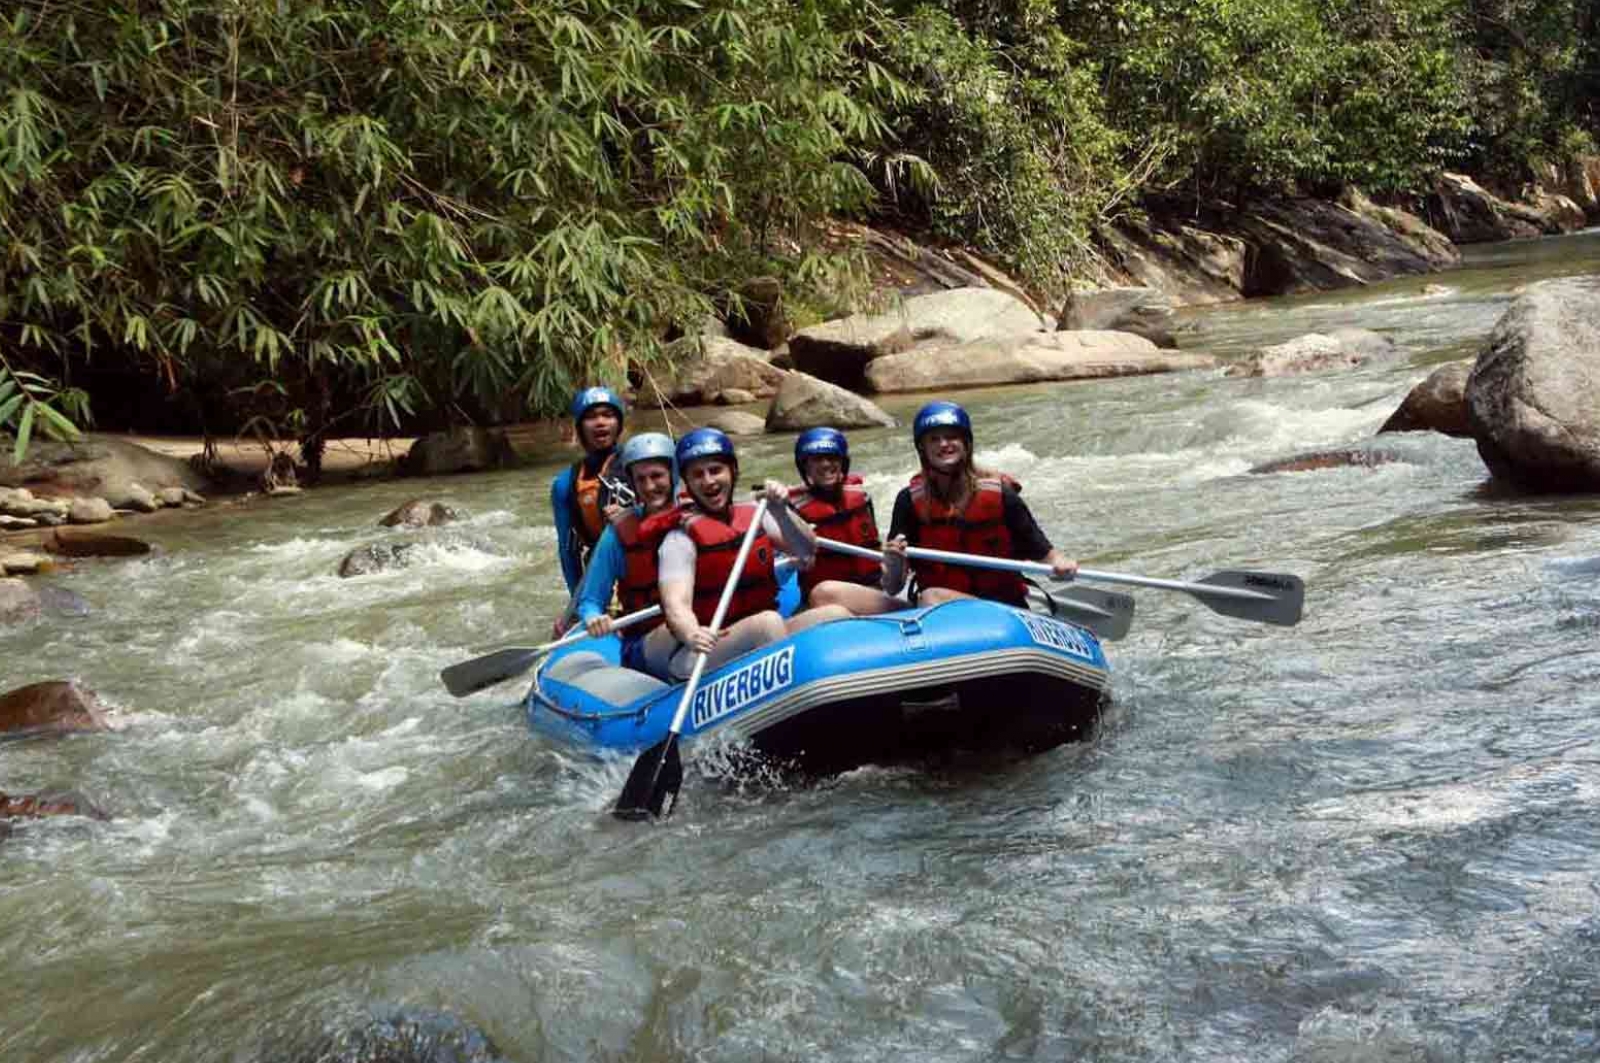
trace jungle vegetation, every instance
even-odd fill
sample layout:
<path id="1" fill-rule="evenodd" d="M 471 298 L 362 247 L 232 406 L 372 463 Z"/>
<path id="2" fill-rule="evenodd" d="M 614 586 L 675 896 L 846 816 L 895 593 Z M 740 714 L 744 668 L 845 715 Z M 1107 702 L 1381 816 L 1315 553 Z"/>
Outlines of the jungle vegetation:
<path id="1" fill-rule="evenodd" d="M 994 255 L 1043 293 L 1059 292 L 1094 264 L 1097 232 L 1155 191 L 1222 199 L 1358 185 L 1374 196 L 1406 197 L 1450 167 L 1516 185 L 1539 164 L 1593 151 L 1600 71 L 1592 0 L 16 0 L 0 22 L 0 424 L 19 453 L 37 432 L 66 435 L 96 419 L 133 424 L 153 401 L 208 432 L 259 429 L 315 445 L 330 433 L 509 419 L 555 410 L 577 381 L 620 381 L 755 275 L 778 275 L 800 303 L 839 290 L 852 265 L 822 237 L 830 218 L 875 216 Z"/>

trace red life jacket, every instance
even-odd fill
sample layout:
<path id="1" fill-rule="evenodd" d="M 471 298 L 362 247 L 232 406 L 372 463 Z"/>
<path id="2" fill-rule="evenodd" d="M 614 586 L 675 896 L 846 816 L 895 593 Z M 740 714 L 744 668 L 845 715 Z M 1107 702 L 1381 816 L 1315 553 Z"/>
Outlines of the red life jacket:
<path id="1" fill-rule="evenodd" d="M 753 503 L 737 503 L 732 506 L 730 521 L 711 516 L 692 503 L 683 504 L 647 519 L 640 528 L 645 536 L 662 536 L 674 526 L 683 530 L 695 544 L 697 551 L 692 608 L 699 623 L 707 627 L 713 619 L 719 599 L 730 577 L 744 535 L 749 528 L 756 508 Z M 727 626 L 740 619 L 776 607 L 779 590 L 775 566 L 775 548 L 765 532 L 758 531 L 723 623 Z"/>
<path id="2" fill-rule="evenodd" d="M 999 477 L 978 479 L 975 490 L 959 513 L 929 493 L 921 473 L 910 481 L 911 499 L 920 525 L 915 546 L 1011 559 L 1014 545 L 1004 519 L 1002 484 L 1007 481 Z M 911 561 L 920 588 L 942 587 L 1013 605 L 1026 605 L 1026 585 L 1019 574 L 929 561 Z"/>
<path id="3" fill-rule="evenodd" d="M 609 498 L 602 479 L 609 471 L 617 456 L 614 450 L 592 476 L 587 472 L 586 459 L 580 459 L 571 466 L 571 525 L 585 551 L 591 550 L 608 524 L 603 509 Z"/>
<path id="4" fill-rule="evenodd" d="M 863 481 L 857 476 L 847 476 L 838 504 L 822 499 L 805 487 L 791 489 L 789 496 L 792 508 L 815 529 L 819 536 L 876 550 L 882 549 L 870 496 L 858 486 Z M 839 580 L 874 587 L 881 585 L 881 567 L 879 562 L 829 551 L 819 547 L 813 567 L 799 575 L 802 591 L 808 596 L 816 585 L 827 580 Z"/>
<path id="5" fill-rule="evenodd" d="M 643 521 L 635 514 L 630 515 L 612 528 L 624 550 L 624 571 L 617 583 L 617 594 L 624 613 L 630 613 L 659 604 L 657 560 L 661 534 L 653 534 L 657 529 L 646 532 Z M 664 622 L 661 617 L 634 624 L 631 630 L 633 637 L 641 636 Z"/>

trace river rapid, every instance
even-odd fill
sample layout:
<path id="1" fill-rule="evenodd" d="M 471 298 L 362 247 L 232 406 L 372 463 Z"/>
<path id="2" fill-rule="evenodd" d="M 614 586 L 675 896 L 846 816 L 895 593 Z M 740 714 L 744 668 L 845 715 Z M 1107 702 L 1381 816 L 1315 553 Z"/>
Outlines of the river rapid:
<path id="1" fill-rule="evenodd" d="M 1370 288 L 1190 312 L 1185 346 L 1225 353 L 1345 324 L 1388 332 L 1408 355 L 1357 370 L 1274 380 L 1229 379 L 1213 372 L 968 393 L 983 463 L 1011 472 L 1054 541 L 1098 568 L 1190 580 L 1230 566 L 1296 572 L 1308 583 L 1305 621 L 1290 630 L 1226 619 L 1183 594 L 1139 589 L 1133 634 L 1109 647 L 1117 701 L 1093 742 L 1016 762 L 857 772 L 815 785 L 720 787 L 690 778 L 677 814 L 663 826 L 620 825 L 607 814 L 628 769 L 563 753 L 526 732 L 515 683 L 460 701 L 442 691 L 438 669 L 503 643 L 540 643 L 560 605 L 545 469 L 311 492 L 282 502 L 136 526 L 166 551 L 148 560 L 85 565 L 54 580 L 90 600 L 93 615 L 0 630 L 0 690 L 59 676 L 77 677 L 119 707 L 120 733 L 0 745 L 0 790 L 78 788 L 115 817 L 31 822 L 0 847 L 0 1059 L 12 1063 L 289 1060 L 308 1038 L 398 1011 L 450 1012 L 485 1032 L 506 1060 L 1085 1060 L 1550 1061 L 1600 1057 L 1600 498 L 1496 498 L 1471 442 L 1421 434 L 1376 440 L 1403 460 L 1377 467 L 1252 477 L 1251 465 L 1311 449 L 1364 443 L 1434 363 L 1472 355 L 1519 285 L 1542 276 L 1600 271 L 1600 233 L 1473 250 L 1461 271 Z M 458 504 L 470 519 L 435 534 L 416 567 L 347 581 L 333 573 L 352 546 L 401 536 L 374 525 L 391 506 L 418 494 Z M 914 466 L 906 428 L 852 434 L 852 451 L 883 516 Z M 790 436 L 744 444 L 745 475 L 790 476 Z"/>

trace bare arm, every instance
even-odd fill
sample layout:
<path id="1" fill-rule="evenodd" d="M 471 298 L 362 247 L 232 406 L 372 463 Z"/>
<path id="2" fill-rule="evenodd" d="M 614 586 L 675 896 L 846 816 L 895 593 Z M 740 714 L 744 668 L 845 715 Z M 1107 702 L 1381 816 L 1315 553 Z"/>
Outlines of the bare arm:
<path id="1" fill-rule="evenodd" d="M 698 652 L 709 652 L 717 640 L 717 634 L 708 628 L 702 627 L 693 611 L 694 579 L 696 551 L 691 540 L 679 530 L 667 534 L 658 552 L 659 592 L 665 624 L 676 639 Z"/>

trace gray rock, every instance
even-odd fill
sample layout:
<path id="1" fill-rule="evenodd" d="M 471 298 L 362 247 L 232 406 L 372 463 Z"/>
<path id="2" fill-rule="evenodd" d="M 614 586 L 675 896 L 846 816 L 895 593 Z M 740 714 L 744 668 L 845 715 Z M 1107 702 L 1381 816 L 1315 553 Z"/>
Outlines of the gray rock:
<path id="1" fill-rule="evenodd" d="M 8 551 L 0 545 L 0 575 L 32 575 L 51 566 L 50 559 L 40 554 L 24 551 Z"/>
<path id="2" fill-rule="evenodd" d="M 96 497 L 107 500 L 113 507 L 126 507 L 129 485 L 137 483 L 153 489 L 174 486 L 203 489 L 209 481 L 186 461 L 162 454 L 114 436 L 87 434 L 77 443 L 36 438 L 21 465 L 10 464 L 10 451 L 0 452 L 0 485 L 11 486 L 33 485 L 52 495 Z"/>
<path id="3" fill-rule="evenodd" d="M 136 483 L 129 483 L 127 490 L 127 497 L 121 508 L 126 508 L 142 513 L 148 513 L 158 511 L 162 506 L 162 501 L 155 496 L 150 490 Z"/>
<path id="4" fill-rule="evenodd" d="M 1165 293 L 1149 287 L 1118 287 L 1069 293 L 1062 308 L 1059 329 L 1063 331 L 1103 330 L 1132 333 L 1149 340 L 1158 347 L 1173 348 L 1177 345 L 1172 329 L 1173 305 L 1171 297 Z"/>
<path id="5" fill-rule="evenodd" d="M 102 523 L 112 520 L 115 514 L 111 504 L 103 498 L 73 498 L 69 504 L 68 521 L 73 524 L 93 524 Z"/>
<path id="6" fill-rule="evenodd" d="M 844 428 L 886 427 L 895 424 L 894 419 L 874 403 L 840 387 L 797 371 L 789 375 L 769 406 L 764 427 L 769 431 L 791 431 L 820 426 Z"/>
<path id="7" fill-rule="evenodd" d="M 1524 490 L 1565 492 L 1600 490 L 1600 278 L 1586 277 L 1531 284 L 1501 318 L 1474 364 L 1466 386 L 1468 422 L 1480 454 L 1495 478 Z"/>
<path id="8" fill-rule="evenodd" d="M 737 388 L 727 388 L 717 393 L 716 400 L 718 405 L 743 405 L 757 401 L 757 396 L 749 391 Z"/>
<path id="9" fill-rule="evenodd" d="M 1441 172 L 1426 202 L 1432 224 L 1457 244 L 1536 237 L 1547 231 L 1556 231 L 1536 209 L 1508 202 L 1490 192 L 1465 175 Z"/>
<path id="10" fill-rule="evenodd" d="M 154 550 L 151 544 L 136 538 L 97 531 L 74 530 L 66 532 L 57 531 L 43 544 L 45 549 L 56 555 L 74 557 L 128 557 L 149 555 Z"/>
<path id="11" fill-rule="evenodd" d="M 1009 339 L 1039 334 L 1047 324 L 1034 310 L 1010 294 L 991 288 L 959 288 L 909 298 L 893 311 L 879 314 L 860 314 L 801 330 L 789 339 L 789 353 L 798 371 L 852 390 L 862 390 L 868 364 L 879 358 L 909 351 L 951 347 L 983 340 Z"/>
<path id="12" fill-rule="evenodd" d="M 1242 360 L 1229 366 L 1226 372 L 1230 376 L 1271 377 L 1358 366 L 1374 358 L 1396 354 L 1400 350 L 1393 341 L 1377 333 L 1361 329 L 1339 329 L 1329 333 L 1310 333 L 1282 343 L 1264 348 Z"/>
<path id="13" fill-rule="evenodd" d="M 373 543 L 354 549 L 341 561 L 338 571 L 339 576 L 345 578 L 367 575 L 399 568 L 403 568 L 415 563 L 420 544 L 413 542 L 403 543 Z"/>
<path id="14" fill-rule="evenodd" d="M 419 498 L 410 500 L 393 510 L 379 521 L 380 526 L 430 527 L 444 525 L 458 520 L 460 515 L 457 510 L 440 502 L 428 502 Z"/>
<path id="15" fill-rule="evenodd" d="M 440 475 L 500 468 L 515 464 L 515 453 L 503 432 L 477 427 L 464 427 L 430 434 L 416 441 L 400 464 L 401 471 L 410 475 Z"/>
<path id="16" fill-rule="evenodd" d="M 727 410 L 718 412 L 705 419 L 704 424 L 708 427 L 717 428 L 731 436 L 742 437 L 758 436 L 764 434 L 767 422 L 760 416 L 745 411 Z"/>
<path id="17" fill-rule="evenodd" d="M 873 392 L 886 393 L 1135 375 L 1214 367 L 1212 356 L 1162 351 L 1145 338 L 1128 333 L 1103 331 L 1038 333 L 1030 337 L 985 341 L 926 351 L 915 351 L 876 359 L 867 368 L 867 385 Z"/>
<path id="18" fill-rule="evenodd" d="M 1435 369 L 1427 378 L 1411 390 L 1392 416 L 1384 424 L 1378 432 L 1436 431 L 1448 435 L 1462 437 L 1471 435 L 1466 412 L 1465 389 L 1471 369 L 1470 361 L 1448 363 Z"/>
<path id="19" fill-rule="evenodd" d="M 166 487 L 157 492 L 157 496 L 163 505 L 169 507 L 180 507 L 186 500 L 186 491 L 180 487 Z"/>
<path id="20" fill-rule="evenodd" d="M 0 513 L 0 530 L 19 530 L 31 528 L 37 526 L 37 518 L 27 517 L 18 517 Z"/>
<path id="21" fill-rule="evenodd" d="M 771 364 L 768 352 L 742 344 L 732 339 L 708 337 L 688 337 L 669 346 L 665 356 L 674 368 L 670 375 L 649 377 L 640 388 L 640 403 L 651 406 L 708 404 L 717 401 L 720 394 L 730 389 L 765 398 L 775 394 L 787 373 Z"/>
<path id="22" fill-rule="evenodd" d="M 0 577 L 0 624 L 25 622 L 38 618 L 40 611 L 40 601 L 36 592 L 28 582 L 20 578 L 10 578 Z"/>

